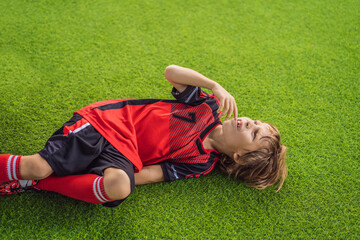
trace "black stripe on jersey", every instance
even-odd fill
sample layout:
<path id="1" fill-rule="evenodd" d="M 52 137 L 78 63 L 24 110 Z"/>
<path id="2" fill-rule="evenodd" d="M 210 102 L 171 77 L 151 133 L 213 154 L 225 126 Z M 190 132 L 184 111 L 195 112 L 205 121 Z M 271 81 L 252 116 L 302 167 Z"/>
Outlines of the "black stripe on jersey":
<path id="1" fill-rule="evenodd" d="M 202 154 L 206 154 L 206 153 L 203 149 L 202 145 L 199 139 L 197 139 L 196 142 L 196 144 L 201 155 Z"/>
<path id="2" fill-rule="evenodd" d="M 200 135 L 201 140 L 203 140 L 207 133 L 216 125 L 221 124 L 221 123 L 220 121 L 216 121 L 214 122 L 207 127 Z"/>
<path id="3" fill-rule="evenodd" d="M 195 123 L 196 121 L 196 117 L 195 113 L 188 113 L 188 116 L 190 117 L 185 117 L 178 115 L 174 113 L 173 112 L 172 116 L 178 119 L 191 123 Z"/>
<path id="4" fill-rule="evenodd" d="M 217 111 L 219 107 L 217 103 L 216 99 L 210 99 L 212 100 L 207 100 L 206 102 L 212 110 L 213 112 L 213 116 L 215 121 L 219 121 L 219 113 L 218 115 Z"/>
<path id="5" fill-rule="evenodd" d="M 116 109 L 120 109 L 128 105 L 144 105 L 153 104 L 159 102 L 172 103 L 179 102 L 176 100 L 172 100 L 154 99 L 136 99 L 132 100 L 128 100 L 110 104 L 105 105 L 94 108 L 103 111 Z"/>

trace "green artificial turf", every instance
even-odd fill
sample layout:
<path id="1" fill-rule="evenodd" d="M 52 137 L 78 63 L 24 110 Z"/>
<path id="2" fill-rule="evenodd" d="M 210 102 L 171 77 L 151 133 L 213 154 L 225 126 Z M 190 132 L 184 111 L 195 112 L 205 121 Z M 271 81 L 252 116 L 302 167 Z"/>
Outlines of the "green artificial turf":
<path id="1" fill-rule="evenodd" d="M 222 175 L 218 170 L 200 178 L 137 187 L 129 199 L 114 210 L 74 200 L 55 193 L 28 193 L 0 198 L 0 239 L 154 239 L 158 238 L 171 239 L 360 239 L 359 217 L 360 101 L 359 95 L 360 59 L 360 2 L 356 0 L 323 0 L 319 1 L 271 0 L 252 1 L 248 0 L 154 1 L 114 1 L 20 1 L 0 1 L 0 153 L 32 154 L 40 150 L 52 133 L 71 117 L 72 112 L 95 101 L 118 98 L 171 98 L 171 87 L 162 74 L 166 66 L 172 64 L 192 68 L 223 85 L 237 100 L 239 115 L 270 122 L 280 129 L 283 142 L 288 148 L 289 175 L 281 191 L 276 194 L 274 187 L 259 191 Z"/>

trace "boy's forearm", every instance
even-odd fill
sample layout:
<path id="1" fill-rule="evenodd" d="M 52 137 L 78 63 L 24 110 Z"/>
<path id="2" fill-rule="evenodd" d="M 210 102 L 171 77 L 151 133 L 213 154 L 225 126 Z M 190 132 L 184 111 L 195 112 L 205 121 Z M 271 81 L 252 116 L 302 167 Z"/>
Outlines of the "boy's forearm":
<path id="1" fill-rule="evenodd" d="M 205 88 L 211 90 L 218 84 L 214 81 L 191 69 L 182 67 L 175 65 L 171 65 L 166 68 L 165 73 L 165 77 L 170 81 L 176 84 L 185 85 L 197 86 L 203 88 Z"/>
<path id="2" fill-rule="evenodd" d="M 166 69 L 164 74 L 166 78 L 179 92 L 183 92 L 187 87 L 188 85 L 195 86 L 208 89 L 212 91 L 215 96 L 219 99 L 220 103 L 218 110 L 219 113 L 221 111 L 220 117 L 225 116 L 227 121 L 231 116 L 233 112 L 236 119 L 238 112 L 236 102 L 233 96 L 224 89 L 221 85 L 214 81 L 191 69 L 178 66 L 174 65 L 169 65 Z"/>
<path id="3" fill-rule="evenodd" d="M 160 165 L 152 165 L 148 166 L 144 166 L 139 172 L 134 174 L 135 181 L 135 185 L 140 185 L 152 183 L 161 182 L 165 181 L 163 171 Z"/>

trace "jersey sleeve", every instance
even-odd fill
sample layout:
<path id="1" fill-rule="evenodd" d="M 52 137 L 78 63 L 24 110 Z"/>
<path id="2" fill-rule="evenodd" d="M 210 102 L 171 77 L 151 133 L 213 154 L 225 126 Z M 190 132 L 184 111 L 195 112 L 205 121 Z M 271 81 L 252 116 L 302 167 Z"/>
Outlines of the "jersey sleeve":
<path id="1" fill-rule="evenodd" d="M 208 162 L 204 163 L 191 164 L 185 163 L 174 163 L 165 161 L 160 163 L 161 166 L 164 174 L 164 178 L 166 182 L 168 182 L 176 180 L 189 178 L 198 177 L 208 174 L 214 167 L 216 162 L 212 159 L 211 158 Z"/>
<path id="2" fill-rule="evenodd" d="M 206 93 L 199 87 L 195 86 L 191 86 L 189 85 L 184 91 L 180 93 L 175 87 L 173 87 L 172 92 L 172 94 L 179 102 L 194 106 L 198 105 L 204 102 L 209 96 L 210 95 Z"/>

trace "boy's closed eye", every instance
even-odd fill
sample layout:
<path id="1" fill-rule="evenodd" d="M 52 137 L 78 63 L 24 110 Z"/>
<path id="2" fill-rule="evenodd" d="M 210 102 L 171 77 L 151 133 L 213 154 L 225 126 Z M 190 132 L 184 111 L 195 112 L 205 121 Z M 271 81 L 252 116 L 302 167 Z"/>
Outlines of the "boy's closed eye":
<path id="1" fill-rule="evenodd" d="M 254 142 L 258 133 L 259 129 L 255 129 L 257 130 L 254 130 L 253 136 L 254 134 L 253 139 Z"/>

